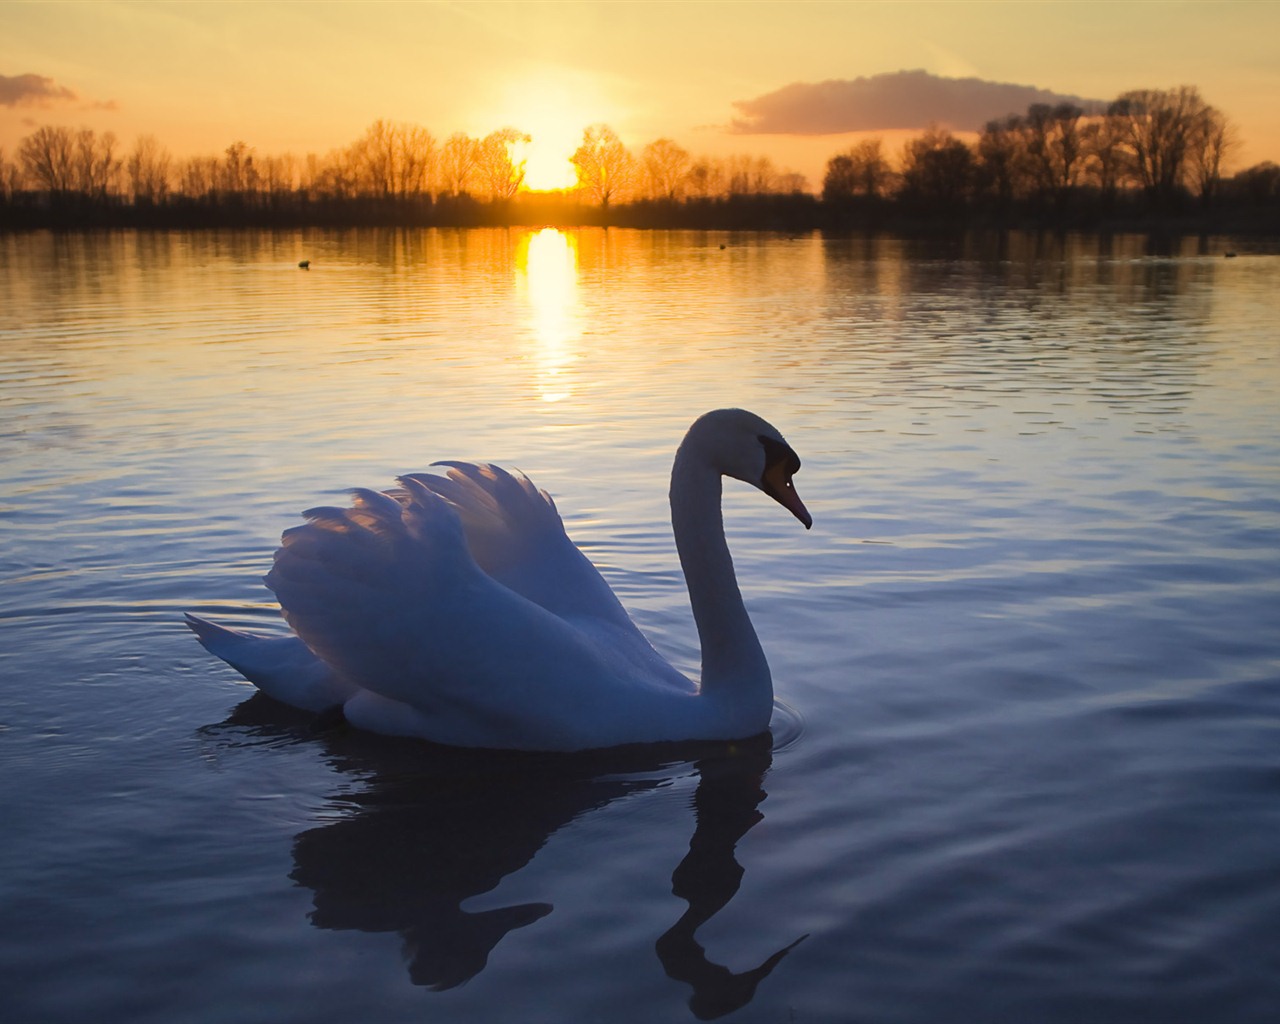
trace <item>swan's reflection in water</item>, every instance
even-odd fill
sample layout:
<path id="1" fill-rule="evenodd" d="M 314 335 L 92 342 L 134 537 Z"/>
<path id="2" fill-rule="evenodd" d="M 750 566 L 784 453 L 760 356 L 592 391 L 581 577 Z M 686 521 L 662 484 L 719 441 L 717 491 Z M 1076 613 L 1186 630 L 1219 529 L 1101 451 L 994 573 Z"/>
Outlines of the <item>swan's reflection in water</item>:
<path id="1" fill-rule="evenodd" d="M 727 1014 L 751 1002 L 757 986 L 804 937 L 782 948 L 754 969 L 736 974 L 710 960 L 695 937 L 696 930 L 726 906 L 738 891 L 744 872 L 734 855 L 736 844 L 764 816 L 757 807 L 766 796 L 762 783 L 772 761 L 768 744 L 760 744 L 757 749 L 737 749 L 733 757 L 701 760 L 696 763 L 699 780 L 694 798 L 696 822 L 689 852 L 672 873 L 672 893 L 689 903 L 686 912 L 656 943 L 657 954 L 668 976 L 693 986 L 690 1008 L 699 1019 L 707 1020 Z"/>
<path id="2" fill-rule="evenodd" d="M 687 910 L 656 942 L 657 956 L 669 977 L 693 986 L 689 1006 L 700 1020 L 722 1016 L 751 1002 L 757 987 L 800 940 L 792 941 L 754 968 L 737 974 L 713 962 L 695 936 L 695 931 L 727 905 L 739 889 L 744 871 L 735 858 L 736 844 L 763 816 L 759 809 L 772 756 L 768 736 L 735 745 L 551 757 L 456 750 L 344 731 L 319 737 L 336 769 L 361 778 L 361 790 L 332 799 L 343 815 L 295 837 L 293 881 L 314 891 L 313 925 L 325 929 L 399 933 L 412 982 L 440 991 L 463 984 L 482 972 L 492 951 L 511 931 L 531 925 L 554 910 L 548 903 L 525 903 L 473 912 L 462 909 L 467 900 L 495 889 L 504 877 L 523 868 L 555 832 L 575 819 L 629 794 L 655 789 L 692 769 L 698 778 L 694 799 L 695 820 L 689 851 L 672 873 L 672 892 L 688 904 Z M 282 719 L 279 706 L 257 695 L 238 707 L 225 725 L 268 727 Z"/>

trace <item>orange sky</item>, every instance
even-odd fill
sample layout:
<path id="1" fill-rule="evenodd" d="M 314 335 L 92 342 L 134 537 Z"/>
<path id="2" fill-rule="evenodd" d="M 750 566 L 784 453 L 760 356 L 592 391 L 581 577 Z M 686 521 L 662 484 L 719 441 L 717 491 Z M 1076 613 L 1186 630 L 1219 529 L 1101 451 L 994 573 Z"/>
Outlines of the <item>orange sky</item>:
<path id="1" fill-rule="evenodd" d="M 535 136 L 528 156 L 531 176 L 550 184 L 590 122 L 607 121 L 633 146 L 667 135 L 696 153 L 762 153 L 818 182 L 825 159 L 848 143 L 847 135 L 733 134 L 726 127 L 743 112 L 736 106 L 796 83 L 848 80 L 917 68 L 941 76 L 1030 86 L 1084 98 L 1109 99 L 1127 89 L 1192 84 L 1236 122 L 1242 142 L 1236 166 L 1280 157 L 1280 2 L 1051 3 L 535 3 L 96 3 L 2 3 L 0 13 L 0 144 L 7 153 L 37 124 L 54 123 L 112 131 L 127 144 L 139 133 L 152 133 L 178 155 L 219 151 L 238 139 L 263 152 L 320 152 L 352 142 L 374 118 L 421 123 L 441 139 L 457 129 L 479 135 L 509 123 Z M 22 74 L 48 79 L 44 100 L 14 84 Z"/>

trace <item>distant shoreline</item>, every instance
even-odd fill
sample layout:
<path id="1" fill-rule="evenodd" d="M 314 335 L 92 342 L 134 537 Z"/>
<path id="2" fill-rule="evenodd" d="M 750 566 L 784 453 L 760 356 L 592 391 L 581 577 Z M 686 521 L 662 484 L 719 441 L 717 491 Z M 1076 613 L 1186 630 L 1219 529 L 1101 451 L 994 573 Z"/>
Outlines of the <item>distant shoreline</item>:
<path id="1" fill-rule="evenodd" d="M 0 234 L 37 231 L 265 229 L 269 230 L 374 228 L 601 227 L 665 230 L 757 231 L 788 233 L 820 231 L 833 235 L 877 233 L 947 236 L 970 230 L 1076 231 L 1094 233 L 1219 234 L 1280 237 L 1280 206 L 1226 201 L 1204 210 L 1191 200 L 1172 211 L 1144 210 L 1140 197 L 1127 197 L 1107 210 L 1087 201 L 1059 213 L 1023 207 L 999 210 L 978 206 L 934 210 L 892 200 L 831 202 L 806 193 L 784 195 L 749 195 L 677 201 L 637 201 L 602 209 L 565 196 L 532 194 L 511 200 L 483 202 L 466 198 L 359 198 L 344 200 L 300 198 L 294 195 L 255 197 L 252 203 L 233 196 L 214 201 L 179 199 L 158 205 L 142 205 L 72 196 L 56 202 L 39 193 L 0 204 Z"/>

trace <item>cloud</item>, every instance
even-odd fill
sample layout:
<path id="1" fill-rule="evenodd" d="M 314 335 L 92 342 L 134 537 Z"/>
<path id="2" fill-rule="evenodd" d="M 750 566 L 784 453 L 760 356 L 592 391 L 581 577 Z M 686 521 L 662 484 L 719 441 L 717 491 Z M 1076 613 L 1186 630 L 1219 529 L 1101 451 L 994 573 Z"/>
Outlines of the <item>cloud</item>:
<path id="1" fill-rule="evenodd" d="M 23 74 L 15 76 L 0 75 L 0 106 L 16 107 L 21 106 L 46 106 L 55 101 L 74 101 L 78 96 L 71 90 L 55 83 L 53 79 L 35 74 Z"/>
<path id="2" fill-rule="evenodd" d="M 990 120 L 1025 111 L 1032 103 L 1073 103 L 1088 110 L 1100 109 L 1106 102 L 1057 93 L 1031 86 L 993 82 L 977 78 L 945 78 L 920 70 L 907 70 L 847 80 L 830 80 L 818 83 L 795 83 L 753 99 L 734 102 L 741 116 L 735 118 L 728 129 L 734 134 L 772 134 L 817 135 L 897 129 L 920 129 L 936 123 L 957 131 L 979 131 Z"/>

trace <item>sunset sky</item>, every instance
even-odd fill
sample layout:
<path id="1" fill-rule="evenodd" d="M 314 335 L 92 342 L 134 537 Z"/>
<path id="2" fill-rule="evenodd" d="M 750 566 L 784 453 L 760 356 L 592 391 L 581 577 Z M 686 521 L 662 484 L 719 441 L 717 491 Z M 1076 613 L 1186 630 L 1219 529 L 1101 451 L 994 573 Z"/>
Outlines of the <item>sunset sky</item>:
<path id="1" fill-rule="evenodd" d="M 1280 156 L 1280 4 L 1266 0 L 1219 0 L 1215 2 L 785 3 L 131 3 L 25 3 L 0 1 L 0 145 L 8 156 L 35 126 L 48 123 L 114 132 L 126 147 L 141 133 L 152 133 L 178 156 L 217 152 L 239 139 L 263 153 L 322 153 L 355 140 L 375 118 L 420 123 L 441 140 L 456 130 L 480 136 L 508 124 L 534 135 L 529 173 L 546 187 L 567 173 L 566 161 L 588 123 L 606 121 L 633 147 L 667 135 L 695 153 L 761 153 L 819 183 L 825 159 L 849 143 L 851 126 L 895 140 L 937 121 L 961 130 L 964 117 L 998 116 L 984 108 L 1005 94 L 981 84 L 998 83 L 1087 100 L 1107 100 L 1128 89 L 1192 84 L 1236 123 L 1242 144 L 1232 163 L 1237 167 Z M 1008 89 L 1013 113 L 1026 109 L 1025 93 Z"/>

